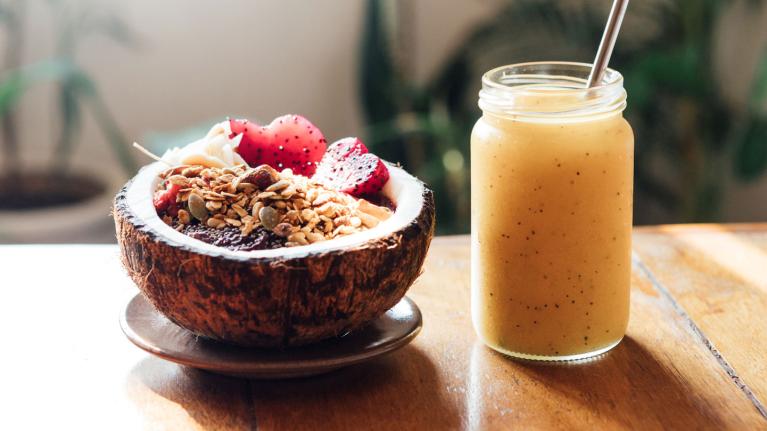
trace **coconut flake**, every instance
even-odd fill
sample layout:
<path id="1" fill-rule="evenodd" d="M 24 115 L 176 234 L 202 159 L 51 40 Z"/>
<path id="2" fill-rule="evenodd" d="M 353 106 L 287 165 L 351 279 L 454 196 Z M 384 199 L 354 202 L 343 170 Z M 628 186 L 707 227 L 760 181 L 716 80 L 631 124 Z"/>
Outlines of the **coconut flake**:
<path id="1" fill-rule="evenodd" d="M 235 150 L 242 138 L 241 134 L 229 139 L 230 129 L 228 120 L 213 126 L 204 138 L 195 141 L 181 148 L 176 147 L 165 152 L 161 160 L 173 166 L 184 165 L 199 165 L 216 168 L 223 168 L 246 164 L 244 160 Z"/>

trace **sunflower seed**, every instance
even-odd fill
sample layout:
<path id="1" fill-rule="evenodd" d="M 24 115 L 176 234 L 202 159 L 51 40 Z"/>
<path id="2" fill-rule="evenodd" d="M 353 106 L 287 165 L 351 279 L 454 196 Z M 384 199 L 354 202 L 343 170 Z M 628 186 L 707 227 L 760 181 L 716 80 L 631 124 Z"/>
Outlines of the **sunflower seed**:
<path id="1" fill-rule="evenodd" d="M 207 225 L 212 228 L 218 228 L 221 226 L 227 224 L 222 220 L 220 220 L 216 218 L 209 218 L 207 221 Z"/>
<path id="2" fill-rule="evenodd" d="M 194 167 L 189 167 L 182 170 L 181 175 L 182 175 L 186 177 L 194 177 L 198 175 L 199 175 L 202 170 L 202 166 L 192 166 Z"/>
<path id="3" fill-rule="evenodd" d="M 209 201 L 205 203 L 205 207 L 210 211 L 213 212 L 217 211 L 221 209 L 223 205 L 220 201 Z"/>
<path id="4" fill-rule="evenodd" d="M 242 226 L 241 220 L 240 222 L 239 220 L 232 218 L 227 218 L 229 217 L 225 218 L 226 223 L 232 226 L 238 227 Z"/>
<path id="5" fill-rule="evenodd" d="M 233 206 L 232 204 L 232 210 L 233 210 L 238 214 L 240 218 L 246 217 L 248 213 L 247 212 L 242 206 L 238 204 L 234 204 Z"/>
<path id="6" fill-rule="evenodd" d="M 306 233 L 306 239 L 311 243 L 322 241 L 326 240 L 325 239 L 324 235 L 317 233 L 313 232 L 310 232 Z"/>
<path id="7" fill-rule="evenodd" d="M 177 185 L 182 187 L 186 187 L 189 183 L 189 181 L 185 176 L 181 175 L 173 175 L 167 180 L 172 184 Z"/>
<path id="8" fill-rule="evenodd" d="M 268 192 L 276 192 L 286 188 L 290 185 L 290 182 L 286 180 L 280 180 L 266 188 L 265 191 Z"/>
<path id="9" fill-rule="evenodd" d="M 303 244 L 307 244 L 309 242 L 307 242 L 305 233 L 301 232 L 297 232 L 290 234 L 288 237 L 288 241 L 295 242 Z"/>
<path id="10" fill-rule="evenodd" d="M 263 192 L 257 195 L 258 200 L 259 199 L 263 199 L 270 198 L 277 196 L 277 193 L 273 192 Z"/>

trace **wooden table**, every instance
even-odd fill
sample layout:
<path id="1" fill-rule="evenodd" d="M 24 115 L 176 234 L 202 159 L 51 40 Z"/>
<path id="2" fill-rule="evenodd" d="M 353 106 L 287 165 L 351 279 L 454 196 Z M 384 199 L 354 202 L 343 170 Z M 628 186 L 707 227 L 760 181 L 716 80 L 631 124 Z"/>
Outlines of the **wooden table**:
<path id="1" fill-rule="evenodd" d="M 146 354 L 129 343 L 121 333 L 116 319 L 122 306 L 136 291 L 119 266 L 115 246 L 0 246 L 3 294 L 0 311 L 4 342 L 0 380 L 2 399 L 1 429 L 430 429 L 594 429 L 767 429 L 767 225 L 641 227 L 635 231 L 632 312 L 627 338 L 607 356 L 581 364 L 546 365 L 511 361 L 479 344 L 472 330 L 469 313 L 469 250 L 467 237 L 438 238 L 433 242 L 425 273 L 409 293 L 424 311 L 424 330 L 410 346 L 375 362 L 308 379 L 289 381 L 249 381 L 223 377 L 181 367 Z"/>

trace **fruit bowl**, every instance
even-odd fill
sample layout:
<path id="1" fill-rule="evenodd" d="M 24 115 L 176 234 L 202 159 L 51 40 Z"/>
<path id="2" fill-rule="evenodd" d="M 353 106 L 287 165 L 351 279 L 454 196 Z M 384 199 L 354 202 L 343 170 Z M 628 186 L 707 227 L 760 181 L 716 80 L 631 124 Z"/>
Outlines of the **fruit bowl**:
<path id="1" fill-rule="evenodd" d="M 143 168 L 116 196 L 113 210 L 121 258 L 128 274 L 155 308 L 176 324 L 201 336 L 242 346 L 279 347 L 302 345 L 338 336 L 361 327 L 384 313 L 401 299 L 420 273 L 434 230 L 434 195 L 424 184 L 397 166 L 387 164 L 390 178 L 380 193 L 396 206 L 392 216 L 371 229 L 326 241 L 301 246 L 252 251 L 235 251 L 196 240 L 175 230 L 161 219 L 153 203 L 153 194 L 157 188 L 160 174 L 167 166 L 159 161 Z"/>

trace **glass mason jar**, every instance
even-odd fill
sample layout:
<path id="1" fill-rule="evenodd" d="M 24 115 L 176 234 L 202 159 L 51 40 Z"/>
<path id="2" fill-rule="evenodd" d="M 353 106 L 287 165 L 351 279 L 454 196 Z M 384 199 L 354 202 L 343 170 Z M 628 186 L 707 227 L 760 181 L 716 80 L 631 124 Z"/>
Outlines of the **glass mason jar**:
<path id="1" fill-rule="evenodd" d="M 498 68 L 485 73 L 478 103 L 484 114 L 473 129 L 471 140 L 471 223 L 472 317 L 476 332 L 486 345 L 509 356 L 538 360 L 574 360 L 598 355 L 617 345 L 625 334 L 629 316 L 633 175 L 633 131 L 621 114 L 627 104 L 622 75 L 608 68 L 600 85 L 587 90 L 586 86 L 591 64 L 550 62 L 517 64 Z"/>

